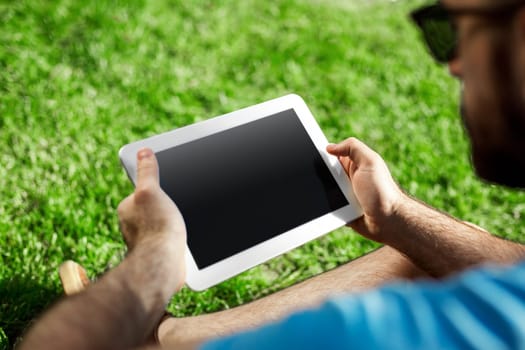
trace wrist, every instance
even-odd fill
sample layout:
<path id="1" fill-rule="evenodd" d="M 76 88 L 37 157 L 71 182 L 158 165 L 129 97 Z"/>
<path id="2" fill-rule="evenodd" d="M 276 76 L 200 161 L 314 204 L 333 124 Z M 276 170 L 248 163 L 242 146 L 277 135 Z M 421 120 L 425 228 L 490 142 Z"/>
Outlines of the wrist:
<path id="1" fill-rule="evenodd" d="M 126 259 L 132 259 L 138 263 L 145 274 L 149 274 L 148 280 L 144 281 L 145 285 L 156 283 L 154 280 L 159 280 L 157 287 L 162 290 L 162 294 L 168 298 L 181 289 L 185 282 L 185 273 L 186 269 L 185 262 L 186 242 L 178 236 L 171 233 L 157 233 L 139 240 Z"/>
<path id="2" fill-rule="evenodd" d="M 399 235 L 405 234 L 402 223 L 406 221 L 406 217 L 410 215 L 413 211 L 411 208 L 415 200 L 401 190 L 398 195 L 396 196 L 396 200 L 391 202 L 389 209 L 385 214 L 381 216 L 372 223 L 369 223 L 370 227 L 373 227 L 374 233 L 377 237 L 379 242 L 390 246 L 399 241 Z"/>
<path id="3" fill-rule="evenodd" d="M 136 239 L 135 243 L 133 247 L 130 251 L 133 251 L 140 247 L 140 249 L 147 249 L 151 250 L 162 249 L 161 254 L 168 254 L 170 250 L 176 253 L 183 246 L 185 246 L 185 235 L 178 232 L 168 231 L 163 231 L 161 232 L 146 232 Z"/>

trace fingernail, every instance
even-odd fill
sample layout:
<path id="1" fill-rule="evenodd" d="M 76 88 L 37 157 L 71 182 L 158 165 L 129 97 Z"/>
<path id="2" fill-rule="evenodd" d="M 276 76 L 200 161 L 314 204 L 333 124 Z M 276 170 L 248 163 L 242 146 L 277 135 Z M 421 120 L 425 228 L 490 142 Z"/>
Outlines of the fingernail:
<path id="1" fill-rule="evenodd" d="M 141 160 L 145 158 L 149 157 L 153 154 L 152 150 L 145 148 L 147 149 L 141 149 L 138 153 L 138 159 Z"/>

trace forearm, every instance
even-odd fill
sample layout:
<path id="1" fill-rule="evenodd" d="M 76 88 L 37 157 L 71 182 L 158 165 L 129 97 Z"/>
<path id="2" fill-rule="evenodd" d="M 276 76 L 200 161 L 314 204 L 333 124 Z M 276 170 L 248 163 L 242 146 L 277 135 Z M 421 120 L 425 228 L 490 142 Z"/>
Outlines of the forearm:
<path id="1" fill-rule="evenodd" d="M 173 265 L 179 263 L 180 257 L 174 256 L 174 252 L 169 251 L 169 246 L 157 241 L 151 240 L 136 247 L 121 264 L 84 292 L 65 299 L 45 314 L 42 318 L 28 334 L 21 348 L 26 349 L 124 349 L 138 346 L 150 334 L 162 315 L 164 307 L 173 293 L 183 281 L 183 276 L 173 276 Z"/>
<path id="2" fill-rule="evenodd" d="M 413 199 L 407 197 L 407 200 L 403 201 L 389 220 L 389 224 L 385 226 L 387 230 L 392 231 L 383 236 L 389 237 L 386 243 L 403 253 L 419 267 L 431 275 L 437 277 L 441 277 L 485 262 L 502 263 L 510 263 L 515 262 L 525 257 L 525 249 L 523 245 L 496 237 L 485 231 L 449 216 Z"/>

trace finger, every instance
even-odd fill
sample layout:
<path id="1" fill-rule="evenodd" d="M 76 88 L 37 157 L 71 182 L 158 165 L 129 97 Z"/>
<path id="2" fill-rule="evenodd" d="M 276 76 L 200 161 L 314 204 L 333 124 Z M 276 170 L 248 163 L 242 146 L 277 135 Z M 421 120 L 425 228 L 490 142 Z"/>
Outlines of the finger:
<path id="1" fill-rule="evenodd" d="M 159 186 L 159 173 L 157 160 L 152 150 L 148 148 L 144 148 L 139 150 L 137 154 L 137 180 L 136 189 L 142 189 L 147 188 L 151 186 Z"/>
<path id="2" fill-rule="evenodd" d="M 346 156 L 350 158 L 353 162 L 359 165 L 372 161 L 376 157 L 376 153 L 365 144 L 359 140 L 352 137 L 338 144 L 334 145 L 329 145 L 326 150 L 331 154 L 337 156 Z"/>
<path id="3" fill-rule="evenodd" d="M 345 226 L 347 226 L 351 228 L 355 231 L 361 234 L 366 234 L 367 232 L 367 230 L 364 216 L 362 216 L 352 221 Z"/>
<path id="4" fill-rule="evenodd" d="M 347 175 L 348 176 L 350 177 L 351 176 L 350 169 L 351 161 L 349 157 L 347 157 L 339 156 L 338 158 L 341 165 L 345 171 Z"/>
<path id="5" fill-rule="evenodd" d="M 129 196 L 120 202 L 117 208 L 117 213 L 119 217 L 120 218 L 124 217 L 125 214 L 128 210 L 130 198 L 132 196 Z"/>

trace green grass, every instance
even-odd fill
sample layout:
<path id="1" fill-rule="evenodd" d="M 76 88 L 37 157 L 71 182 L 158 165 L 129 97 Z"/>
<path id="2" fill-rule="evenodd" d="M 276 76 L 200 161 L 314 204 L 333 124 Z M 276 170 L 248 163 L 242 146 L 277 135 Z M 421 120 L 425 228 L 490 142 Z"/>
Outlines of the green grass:
<path id="1" fill-rule="evenodd" d="M 0 326 L 0 346 L 5 343 L 4 331 L 12 347 L 33 318 L 61 295 L 56 269 L 64 259 L 74 259 L 87 267 L 93 277 L 118 264 L 125 250 L 119 233 L 115 207 L 133 189 L 119 164 L 117 150 L 126 143 L 292 92 L 303 96 L 330 140 L 335 141 L 357 135 L 383 155 L 401 186 L 417 197 L 460 218 L 476 223 L 509 239 L 522 239 L 525 220 L 525 194 L 483 184 L 475 178 L 469 165 L 468 146 L 457 113 L 458 84 L 428 58 L 405 14 L 422 1 L 279 0 L 269 1 L 80 1 L 0 1 Z M 177 315 L 192 315 L 232 307 L 274 291 L 358 257 L 377 246 L 344 228 L 200 294 L 185 289 L 172 300 L 169 309 Z"/>

